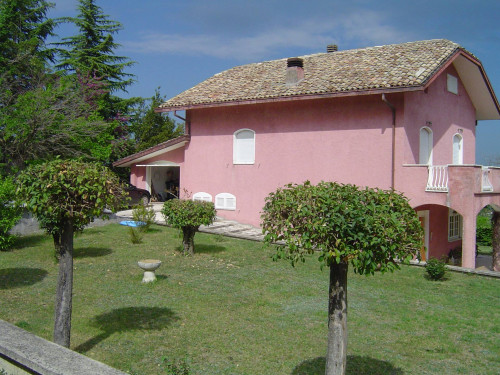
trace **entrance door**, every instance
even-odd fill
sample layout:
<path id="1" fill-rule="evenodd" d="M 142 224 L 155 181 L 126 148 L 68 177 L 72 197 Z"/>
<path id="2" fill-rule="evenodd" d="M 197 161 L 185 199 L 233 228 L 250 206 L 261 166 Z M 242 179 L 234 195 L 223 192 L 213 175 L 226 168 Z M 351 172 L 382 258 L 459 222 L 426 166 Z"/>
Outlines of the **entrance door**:
<path id="1" fill-rule="evenodd" d="M 429 247 L 429 210 L 424 210 L 422 211 L 418 211 L 417 213 L 422 227 L 424 231 L 423 245 L 420 252 L 421 260 L 423 261 L 427 261 L 428 259 Z"/>

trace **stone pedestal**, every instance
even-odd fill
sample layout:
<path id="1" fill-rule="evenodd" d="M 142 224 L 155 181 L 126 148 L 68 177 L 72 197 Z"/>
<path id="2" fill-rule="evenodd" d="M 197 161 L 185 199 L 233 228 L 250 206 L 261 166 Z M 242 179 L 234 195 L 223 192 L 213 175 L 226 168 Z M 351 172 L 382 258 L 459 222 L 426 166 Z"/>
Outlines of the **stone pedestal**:
<path id="1" fill-rule="evenodd" d="M 144 275 L 142 281 L 143 283 L 147 283 L 152 282 L 156 280 L 155 271 L 155 270 L 159 268 L 162 262 L 160 260 L 150 259 L 145 259 L 147 260 L 142 260 L 138 262 L 139 267 L 144 270 Z"/>

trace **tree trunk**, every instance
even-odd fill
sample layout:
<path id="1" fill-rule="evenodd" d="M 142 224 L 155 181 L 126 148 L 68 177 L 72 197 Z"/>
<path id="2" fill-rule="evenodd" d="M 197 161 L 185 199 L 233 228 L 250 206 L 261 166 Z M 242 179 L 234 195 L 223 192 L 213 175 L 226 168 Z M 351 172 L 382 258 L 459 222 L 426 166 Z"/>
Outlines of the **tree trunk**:
<path id="1" fill-rule="evenodd" d="M 71 318 L 72 308 L 73 265 L 73 223 L 71 219 L 65 222 L 61 233 L 59 253 L 59 272 L 57 285 L 55 314 L 54 335 L 54 342 L 62 346 L 69 348 L 70 344 Z"/>
<path id="2" fill-rule="evenodd" d="M 329 298 L 328 327 L 328 346 L 326 360 L 326 366 L 325 375 L 345 375 L 346 367 L 347 341 L 347 279 L 348 263 L 341 262 L 340 264 L 330 264 L 330 271 Z"/>
<path id="3" fill-rule="evenodd" d="M 493 211 L 492 224 L 492 269 L 495 271 L 500 271 L 500 212 L 496 211 Z"/>
<path id="4" fill-rule="evenodd" d="M 182 227 L 183 235 L 183 251 L 184 255 L 194 255 L 194 237 L 196 232 L 198 228 L 197 227 L 189 226 L 184 226 L 186 227 Z"/>

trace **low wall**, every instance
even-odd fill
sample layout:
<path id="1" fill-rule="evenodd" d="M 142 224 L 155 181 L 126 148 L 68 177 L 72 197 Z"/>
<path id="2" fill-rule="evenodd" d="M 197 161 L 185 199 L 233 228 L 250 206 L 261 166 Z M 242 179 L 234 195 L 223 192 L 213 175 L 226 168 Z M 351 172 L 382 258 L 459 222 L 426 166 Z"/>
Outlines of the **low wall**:
<path id="1" fill-rule="evenodd" d="M 43 375 L 85 375 L 92 374 L 107 375 L 127 375 L 120 371 L 68 349 L 46 340 L 8 323 L 0 319 L 0 375 L 4 369 L 3 375 L 15 375 L 36 374 Z"/>

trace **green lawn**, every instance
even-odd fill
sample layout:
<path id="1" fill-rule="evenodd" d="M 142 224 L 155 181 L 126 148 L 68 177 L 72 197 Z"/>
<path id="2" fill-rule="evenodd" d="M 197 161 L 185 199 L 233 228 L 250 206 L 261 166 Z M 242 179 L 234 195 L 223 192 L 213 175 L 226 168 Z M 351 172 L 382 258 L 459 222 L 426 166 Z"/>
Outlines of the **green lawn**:
<path id="1" fill-rule="evenodd" d="M 89 229 L 75 239 L 75 271 L 71 349 L 132 374 L 167 374 L 163 359 L 188 361 L 192 374 L 307 375 L 323 374 L 327 329 L 326 324 L 328 281 L 328 270 L 321 271 L 315 257 L 293 269 L 287 262 L 272 262 L 272 250 L 259 243 L 199 233 L 195 237 L 197 255 L 191 258 L 180 256 L 180 239 L 176 230 L 157 226 L 144 239 L 144 244 L 132 245 L 125 227 L 111 224 L 104 227 Z M 448 272 L 448 280 L 435 283 L 424 278 L 424 268 L 404 267 L 397 273 L 365 277 L 349 273 L 349 319 L 348 375 L 425 374 L 498 374 L 500 361 L 500 280 Z M 52 336 L 53 314 L 57 267 L 54 262 L 51 240 L 43 235 L 22 238 L 14 251 L 0 253 L 0 318 L 50 340 Z M 157 258 L 164 262 L 157 272 L 158 282 L 147 285 L 141 284 L 142 273 L 135 261 L 147 258 Z"/>

